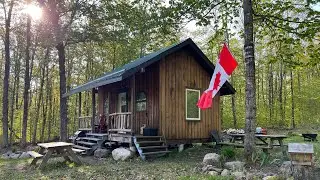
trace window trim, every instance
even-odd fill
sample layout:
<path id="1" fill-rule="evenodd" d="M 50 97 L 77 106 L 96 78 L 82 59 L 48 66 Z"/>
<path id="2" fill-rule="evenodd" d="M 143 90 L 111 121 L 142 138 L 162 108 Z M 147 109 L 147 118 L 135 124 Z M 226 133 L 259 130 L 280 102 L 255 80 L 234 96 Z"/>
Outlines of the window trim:
<path id="1" fill-rule="evenodd" d="M 147 107 L 148 103 L 147 102 L 148 98 L 147 97 L 147 93 L 144 91 L 140 91 L 136 93 L 135 102 L 135 108 L 137 112 L 142 112 L 147 111 Z M 137 110 L 137 103 L 142 103 L 140 102 L 145 102 L 146 104 L 146 106 L 144 110 Z M 139 93 L 144 93 L 145 97 L 145 100 L 144 100 L 140 101 L 142 100 L 138 101 L 137 97 Z"/>
<path id="2" fill-rule="evenodd" d="M 188 118 L 187 115 L 187 107 L 188 109 L 187 104 L 187 92 L 189 91 L 198 92 L 198 99 L 200 99 L 200 95 L 201 91 L 197 89 L 186 88 L 185 91 L 185 114 L 186 120 L 190 120 L 193 121 L 191 120 L 200 121 L 201 119 L 201 112 L 199 107 L 198 110 L 198 115 L 199 115 L 198 117 L 200 118 Z"/>

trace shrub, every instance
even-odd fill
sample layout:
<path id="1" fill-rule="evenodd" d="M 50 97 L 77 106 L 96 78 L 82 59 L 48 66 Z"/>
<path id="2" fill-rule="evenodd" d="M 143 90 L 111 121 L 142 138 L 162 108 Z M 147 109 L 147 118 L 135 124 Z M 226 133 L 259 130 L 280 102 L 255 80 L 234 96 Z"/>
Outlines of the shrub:
<path id="1" fill-rule="evenodd" d="M 232 147 L 223 147 L 221 150 L 221 156 L 225 159 L 232 159 L 234 158 L 236 153 L 235 154 L 235 149 Z"/>

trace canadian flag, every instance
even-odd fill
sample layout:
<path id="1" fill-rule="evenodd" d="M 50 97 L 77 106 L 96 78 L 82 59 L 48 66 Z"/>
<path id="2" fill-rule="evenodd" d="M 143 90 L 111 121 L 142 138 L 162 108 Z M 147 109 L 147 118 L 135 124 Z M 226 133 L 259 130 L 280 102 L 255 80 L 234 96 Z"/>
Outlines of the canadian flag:
<path id="1" fill-rule="evenodd" d="M 214 72 L 209 85 L 209 88 L 206 90 L 204 92 L 201 96 L 197 104 L 198 107 L 202 109 L 210 108 L 212 104 L 212 100 L 214 96 L 215 96 L 222 86 L 228 79 L 237 66 L 238 64 L 230 52 L 226 44 L 224 44 L 219 56 L 219 58 L 216 64 Z"/>

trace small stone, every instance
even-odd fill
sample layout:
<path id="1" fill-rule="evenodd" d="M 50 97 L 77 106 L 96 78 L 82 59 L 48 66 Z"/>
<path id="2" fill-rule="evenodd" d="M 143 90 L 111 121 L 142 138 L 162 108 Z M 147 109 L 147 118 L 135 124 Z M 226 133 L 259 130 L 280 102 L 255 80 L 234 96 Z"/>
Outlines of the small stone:
<path id="1" fill-rule="evenodd" d="M 234 172 L 232 172 L 231 175 L 235 177 L 237 178 L 235 179 L 245 179 L 245 177 L 246 177 L 244 172 L 238 171 Z"/>
<path id="2" fill-rule="evenodd" d="M 214 171 L 209 171 L 208 174 L 212 176 L 218 176 L 220 174 L 218 172 Z"/>
<path id="3" fill-rule="evenodd" d="M 263 180 L 275 180 L 279 178 L 278 176 L 267 176 L 262 179 Z"/>
<path id="4" fill-rule="evenodd" d="M 184 149 L 184 144 L 180 144 L 178 147 L 178 152 L 182 152 Z"/>
<path id="5" fill-rule="evenodd" d="M 22 152 L 22 153 L 19 157 L 20 159 L 24 159 L 32 157 L 26 152 Z"/>
<path id="6" fill-rule="evenodd" d="M 206 165 L 210 165 L 208 164 L 212 165 L 217 164 L 220 162 L 220 155 L 219 155 L 215 153 L 209 153 L 205 155 L 203 161 L 203 163 Z"/>
<path id="7" fill-rule="evenodd" d="M 111 152 L 107 149 L 98 149 L 94 151 L 94 156 L 97 158 L 103 158 L 107 157 L 110 153 Z"/>
<path id="8" fill-rule="evenodd" d="M 245 163 L 240 161 L 233 161 L 231 162 L 226 162 L 224 166 L 228 169 L 231 170 L 239 170 L 237 171 L 241 170 L 240 171 L 244 169 L 244 167 Z"/>
<path id="9" fill-rule="evenodd" d="M 225 169 L 221 172 L 221 176 L 230 176 L 231 173 L 230 172 L 228 169 Z"/>

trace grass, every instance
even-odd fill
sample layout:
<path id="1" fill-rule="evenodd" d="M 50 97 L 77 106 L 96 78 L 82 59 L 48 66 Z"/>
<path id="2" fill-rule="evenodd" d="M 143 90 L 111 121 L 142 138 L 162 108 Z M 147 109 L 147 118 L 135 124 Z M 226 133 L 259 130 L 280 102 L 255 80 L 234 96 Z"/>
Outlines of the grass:
<path id="1" fill-rule="evenodd" d="M 111 156 L 105 159 L 95 159 L 92 157 L 81 157 L 85 165 L 78 166 L 74 164 L 67 164 L 63 162 L 63 159 L 58 158 L 50 160 L 45 168 L 41 170 L 30 166 L 31 159 L 25 160 L 0 160 L 0 179 L 12 180 L 27 179 L 62 179 L 66 180 L 71 179 L 75 179 L 79 180 L 86 179 L 170 179 L 193 180 L 199 179 L 220 180 L 227 180 L 234 179 L 231 177 L 224 177 L 204 175 L 204 174 L 200 172 L 201 167 L 201 163 L 205 154 L 211 152 L 215 152 L 215 150 L 207 146 L 195 146 L 180 153 L 176 151 L 170 153 L 167 157 L 163 157 L 148 161 L 142 161 L 138 156 L 126 162 L 117 162 L 113 160 Z M 283 161 L 288 160 L 288 156 L 284 158 L 280 150 L 271 150 L 268 157 L 264 156 L 262 152 L 258 151 L 252 159 L 256 161 L 257 167 L 257 171 L 272 172 L 276 173 Z M 320 142 L 308 142 L 314 144 L 316 166 L 320 166 L 319 158 L 320 158 Z M 290 137 L 285 140 L 286 143 L 291 142 L 304 142 L 302 137 L 296 134 L 291 134 Z M 243 160 L 243 149 L 234 149 L 235 153 L 233 160 Z M 229 149 L 227 155 L 229 155 Z"/>
<path id="2" fill-rule="evenodd" d="M 48 164 L 44 169 L 40 170 L 29 166 L 31 160 L 0 160 L 0 179 L 75 179 L 79 180 L 86 179 L 194 179 L 195 176 L 198 179 L 206 179 L 210 178 L 201 174 L 197 167 L 199 167 L 205 154 L 213 151 L 213 149 L 205 146 L 195 146 L 197 147 L 189 148 L 181 153 L 175 152 L 171 153 L 168 157 L 163 157 L 148 161 L 143 161 L 136 157 L 126 162 L 117 162 L 112 159 L 112 157 L 100 160 L 89 157 L 82 158 L 82 161 L 86 164 L 79 166 L 72 164 L 67 164 L 63 162 L 63 159 L 58 158 L 49 160 Z"/>

